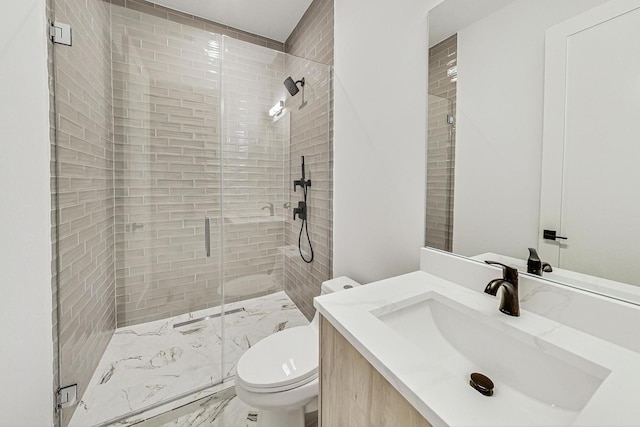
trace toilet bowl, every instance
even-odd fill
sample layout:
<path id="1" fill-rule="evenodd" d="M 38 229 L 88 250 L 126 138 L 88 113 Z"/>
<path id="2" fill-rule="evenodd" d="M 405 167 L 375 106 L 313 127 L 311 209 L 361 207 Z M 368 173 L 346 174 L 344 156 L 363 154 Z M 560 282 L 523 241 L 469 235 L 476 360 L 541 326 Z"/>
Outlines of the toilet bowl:
<path id="1" fill-rule="evenodd" d="M 310 325 L 286 329 L 265 338 L 254 345 L 241 356 L 237 364 L 235 386 L 238 397 L 246 404 L 259 410 L 258 419 L 258 427 L 304 427 L 304 413 L 317 410 L 318 385 L 319 343 L 318 327 L 319 317 L 317 311 Z M 358 283 L 346 277 L 340 277 L 323 283 L 321 295 L 359 286 Z"/>

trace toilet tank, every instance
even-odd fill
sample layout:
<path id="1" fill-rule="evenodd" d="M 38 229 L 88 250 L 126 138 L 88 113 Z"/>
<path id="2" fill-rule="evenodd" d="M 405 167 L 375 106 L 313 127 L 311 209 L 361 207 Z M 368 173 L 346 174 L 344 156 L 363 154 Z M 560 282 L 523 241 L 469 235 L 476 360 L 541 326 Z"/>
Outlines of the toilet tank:
<path id="1" fill-rule="evenodd" d="M 362 285 L 356 282 L 348 277 L 344 276 L 334 279 L 323 282 L 321 288 L 321 295 L 327 294 L 340 291 L 346 289 L 348 289 Z"/>
<path id="2" fill-rule="evenodd" d="M 323 282 L 321 288 L 321 295 L 323 295 L 348 289 L 356 287 L 361 285 L 361 284 L 345 276 L 343 276 Z M 316 330 L 318 329 L 319 317 L 319 313 L 316 311 L 311 323 L 310 322 L 310 326 Z"/>

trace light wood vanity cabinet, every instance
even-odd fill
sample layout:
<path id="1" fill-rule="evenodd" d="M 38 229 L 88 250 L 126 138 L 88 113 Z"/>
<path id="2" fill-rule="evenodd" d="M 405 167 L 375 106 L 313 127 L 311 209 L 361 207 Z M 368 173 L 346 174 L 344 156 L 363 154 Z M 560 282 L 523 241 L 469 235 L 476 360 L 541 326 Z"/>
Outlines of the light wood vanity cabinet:
<path id="1" fill-rule="evenodd" d="M 377 371 L 328 321 L 321 316 L 320 327 L 321 344 L 320 359 L 319 427 L 432 427 L 429 423 Z"/>

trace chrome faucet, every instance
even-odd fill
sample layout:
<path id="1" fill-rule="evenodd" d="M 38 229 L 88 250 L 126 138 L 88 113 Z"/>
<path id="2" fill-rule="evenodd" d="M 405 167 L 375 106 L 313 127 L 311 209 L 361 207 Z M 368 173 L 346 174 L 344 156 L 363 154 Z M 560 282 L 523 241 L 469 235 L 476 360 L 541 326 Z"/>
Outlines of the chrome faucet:
<path id="1" fill-rule="evenodd" d="M 520 316 L 518 289 L 518 271 L 516 268 L 510 267 L 498 262 L 492 261 L 485 261 L 486 264 L 501 266 L 504 277 L 490 281 L 485 288 L 484 292 L 493 296 L 496 296 L 499 288 L 503 288 L 502 298 L 500 303 L 499 310 L 504 313 L 511 316 Z"/>
<path id="2" fill-rule="evenodd" d="M 274 216 L 274 204 L 269 202 L 267 202 L 269 203 L 261 208 L 262 210 L 269 209 L 270 213 L 270 216 Z"/>

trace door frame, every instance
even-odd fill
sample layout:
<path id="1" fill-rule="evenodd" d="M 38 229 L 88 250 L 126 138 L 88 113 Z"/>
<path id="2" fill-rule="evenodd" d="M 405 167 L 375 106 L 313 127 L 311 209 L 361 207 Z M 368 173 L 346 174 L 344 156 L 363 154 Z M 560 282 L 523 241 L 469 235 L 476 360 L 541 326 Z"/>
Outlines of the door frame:
<path id="1" fill-rule="evenodd" d="M 640 0 L 612 0 L 556 25 L 546 30 L 545 51 L 544 105 L 544 124 L 543 128 L 540 215 L 538 252 L 542 258 L 557 266 L 560 259 L 560 251 L 565 245 L 562 240 L 556 241 L 543 239 L 543 229 L 557 230 L 559 236 L 563 236 L 562 225 L 563 173 L 565 161 L 565 140 L 566 136 L 565 121 L 567 113 L 566 108 L 567 82 L 567 55 L 568 39 L 573 35 L 640 8 Z"/>

